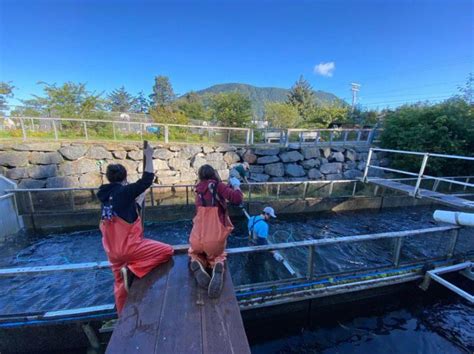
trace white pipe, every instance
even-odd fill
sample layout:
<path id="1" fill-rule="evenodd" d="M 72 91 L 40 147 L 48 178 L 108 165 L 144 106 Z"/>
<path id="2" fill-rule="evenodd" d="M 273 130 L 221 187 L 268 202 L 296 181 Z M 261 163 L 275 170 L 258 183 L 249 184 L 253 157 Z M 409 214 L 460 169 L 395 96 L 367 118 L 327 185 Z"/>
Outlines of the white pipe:
<path id="1" fill-rule="evenodd" d="M 470 213 L 458 212 L 447 211 L 441 210 L 436 210 L 433 215 L 433 217 L 436 221 L 459 225 L 463 226 L 467 226 L 474 227 L 474 214 Z"/>

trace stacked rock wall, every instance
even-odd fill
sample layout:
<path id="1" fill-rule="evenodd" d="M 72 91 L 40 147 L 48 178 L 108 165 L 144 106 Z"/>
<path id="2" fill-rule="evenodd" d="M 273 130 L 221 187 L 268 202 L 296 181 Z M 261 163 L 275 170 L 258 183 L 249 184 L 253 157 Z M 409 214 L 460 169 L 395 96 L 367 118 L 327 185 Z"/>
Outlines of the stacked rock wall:
<path id="1" fill-rule="evenodd" d="M 169 145 L 160 145 L 155 147 L 154 158 L 154 165 L 157 176 L 155 183 L 165 185 L 195 183 L 197 176 L 197 170 L 204 164 L 210 164 L 217 170 L 224 181 L 228 178 L 229 168 L 236 163 L 247 161 L 250 165 L 250 180 L 255 182 L 351 179 L 362 176 L 368 150 L 367 148 L 328 148 L 308 147 L 293 149 L 275 147 L 259 148 L 227 146 Z M 111 163 L 121 163 L 126 167 L 131 181 L 136 180 L 143 170 L 141 144 L 109 143 L 41 143 L 0 143 L 0 173 L 17 182 L 20 188 L 96 187 L 105 182 L 105 174 L 106 166 Z M 387 165 L 388 161 L 374 154 L 375 164 Z"/>

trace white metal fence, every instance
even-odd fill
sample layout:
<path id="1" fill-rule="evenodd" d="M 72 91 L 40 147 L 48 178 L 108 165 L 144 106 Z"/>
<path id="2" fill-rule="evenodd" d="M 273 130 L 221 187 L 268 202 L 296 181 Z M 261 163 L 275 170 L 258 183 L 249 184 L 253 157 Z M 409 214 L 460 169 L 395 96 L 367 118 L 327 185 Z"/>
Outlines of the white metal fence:
<path id="1" fill-rule="evenodd" d="M 270 144 L 287 146 L 291 144 L 325 146 L 339 145 L 344 146 L 364 145 L 369 146 L 373 141 L 376 134 L 376 129 L 293 129 L 247 128 L 189 125 L 155 123 L 140 121 L 58 118 L 42 117 L 9 117 L 13 124 L 9 125 L 0 125 L 0 132 L 4 138 L 18 138 L 25 141 L 33 139 L 76 140 L 120 140 L 131 141 L 144 139 L 166 143 L 175 142 L 200 143 L 224 143 L 238 145 L 249 145 Z"/>

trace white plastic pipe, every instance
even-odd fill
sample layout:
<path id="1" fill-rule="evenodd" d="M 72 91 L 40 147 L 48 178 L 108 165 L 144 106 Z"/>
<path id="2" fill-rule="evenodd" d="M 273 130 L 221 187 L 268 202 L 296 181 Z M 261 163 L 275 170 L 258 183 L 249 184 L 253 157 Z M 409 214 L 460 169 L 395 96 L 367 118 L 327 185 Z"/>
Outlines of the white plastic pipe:
<path id="1" fill-rule="evenodd" d="M 465 226 L 474 227 L 474 214 L 470 213 L 458 212 L 447 211 L 441 210 L 436 210 L 433 215 L 433 217 L 436 221 Z"/>

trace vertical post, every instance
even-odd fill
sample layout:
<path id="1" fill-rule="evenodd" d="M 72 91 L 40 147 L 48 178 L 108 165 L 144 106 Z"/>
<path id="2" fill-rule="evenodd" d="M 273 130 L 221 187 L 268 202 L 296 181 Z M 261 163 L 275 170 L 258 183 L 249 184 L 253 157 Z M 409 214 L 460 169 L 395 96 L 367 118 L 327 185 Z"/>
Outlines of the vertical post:
<path id="1" fill-rule="evenodd" d="M 151 206 L 153 207 L 155 203 L 154 196 L 154 190 L 152 185 L 150 188 L 150 192 Z"/>
<path id="2" fill-rule="evenodd" d="M 372 144 L 375 133 L 375 129 L 377 128 L 372 128 L 374 129 L 371 129 L 368 135 L 367 141 L 367 145 L 371 146 L 370 145 Z"/>
<path id="3" fill-rule="evenodd" d="M 348 132 L 347 130 L 345 131 L 344 132 L 343 144 L 346 145 L 347 140 L 348 136 Z"/>
<path id="4" fill-rule="evenodd" d="M 352 192 L 352 196 L 354 197 L 356 193 L 357 183 L 357 181 L 354 181 L 354 184 Z"/>
<path id="5" fill-rule="evenodd" d="M 18 118 L 20 119 L 20 123 L 22 131 L 23 136 L 23 140 L 26 141 L 27 137 L 25 127 L 24 122 L 22 118 Z"/>
<path id="6" fill-rule="evenodd" d="M 282 184 L 278 183 L 277 188 L 277 200 L 279 200 L 280 195 L 280 191 L 281 185 Z"/>
<path id="7" fill-rule="evenodd" d="M 307 190 L 308 186 L 308 182 L 304 182 L 303 196 L 303 200 L 307 199 L 306 198 Z"/>
<path id="8" fill-rule="evenodd" d="M 465 183 L 470 183 L 470 178 L 469 177 L 467 178 L 466 179 Z M 463 191 L 466 191 L 467 190 L 467 186 L 465 186 L 467 185 L 463 186 Z"/>
<path id="9" fill-rule="evenodd" d="M 306 276 L 308 280 L 312 279 L 314 274 L 314 245 L 308 247 L 308 258 L 307 271 Z"/>
<path id="10" fill-rule="evenodd" d="M 253 145 L 254 143 L 254 129 L 251 129 L 251 137 L 250 144 Z"/>
<path id="11" fill-rule="evenodd" d="M 452 234 L 451 239 L 448 245 L 448 249 L 447 256 L 448 259 L 452 257 L 454 253 L 455 249 L 458 239 L 459 233 L 459 229 L 456 229 L 451 231 Z"/>
<path id="12" fill-rule="evenodd" d="M 85 137 L 86 140 L 88 140 L 88 134 L 86 122 L 85 120 L 83 123 L 83 125 Z"/>
<path id="13" fill-rule="evenodd" d="M 227 142 L 229 145 L 230 141 L 231 131 L 232 130 L 228 129 L 227 136 Z"/>
<path id="14" fill-rule="evenodd" d="M 401 248 L 403 243 L 403 239 L 400 237 L 399 237 L 395 239 L 394 249 L 393 262 L 394 266 L 398 266 L 400 261 Z"/>
<path id="15" fill-rule="evenodd" d="M 370 165 L 371 157 L 372 159 L 373 149 L 371 148 L 370 147 L 367 159 L 367 162 L 364 170 L 364 174 L 362 180 L 365 183 L 367 183 L 368 179 L 368 173 Z"/>
<path id="16" fill-rule="evenodd" d="M 334 135 L 334 131 L 332 129 L 330 132 L 330 138 L 329 145 L 331 146 L 333 142 Z"/>
<path id="17" fill-rule="evenodd" d="M 250 143 L 250 138 L 251 130 L 249 127 L 246 131 L 246 145 L 248 146 Z"/>
<path id="18" fill-rule="evenodd" d="M 318 129 L 316 132 L 315 143 L 315 145 L 318 145 L 319 140 L 320 136 L 320 132 Z"/>
<path id="19" fill-rule="evenodd" d="M 419 196 L 419 189 L 421 182 L 427 163 L 429 157 L 429 153 L 425 153 L 423 157 L 422 165 L 421 166 L 418 176 L 414 191 L 413 192 L 410 196 L 417 197 Z"/>
<path id="20" fill-rule="evenodd" d="M 169 127 L 170 126 L 166 125 L 164 127 L 164 137 L 166 145 L 168 142 L 169 144 Z"/>
<path id="21" fill-rule="evenodd" d="M 29 190 L 28 194 L 28 198 L 29 202 L 30 211 L 32 214 L 36 211 L 35 210 L 32 198 L 31 192 Z"/>
<path id="22" fill-rule="evenodd" d="M 334 181 L 331 181 L 330 184 L 329 193 L 329 197 L 331 196 L 333 191 Z"/>
<path id="23" fill-rule="evenodd" d="M 377 194 L 379 190 L 379 186 L 377 184 L 374 189 L 374 195 L 373 193 L 374 197 L 378 195 Z"/>
<path id="24" fill-rule="evenodd" d="M 189 203 L 189 199 L 188 190 L 188 186 L 186 186 L 186 204 L 188 207 Z"/>
<path id="25" fill-rule="evenodd" d="M 290 146 L 289 145 L 290 136 L 290 132 L 291 132 L 289 128 L 286 133 L 285 146 L 286 147 Z"/>
<path id="26" fill-rule="evenodd" d="M 55 138 L 55 140 L 58 140 L 58 134 L 56 125 L 55 120 L 50 121 L 52 122 L 54 132 Z"/>
<path id="27" fill-rule="evenodd" d="M 113 137 L 114 140 L 118 140 L 116 138 L 116 133 L 115 124 L 116 123 L 112 122 Z"/>
<path id="28" fill-rule="evenodd" d="M 30 118 L 30 119 L 31 124 L 32 128 L 33 133 L 35 130 L 34 123 L 34 119 L 32 118 Z"/>
<path id="29" fill-rule="evenodd" d="M 357 136 L 356 141 L 359 142 L 361 138 L 361 133 L 363 132 L 359 129 L 357 133 Z"/>
<path id="30" fill-rule="evenodd" d="M 145 128 L 144 124 L 140 123 L 139 122 L 140 132 L 140 139 L 143 140 L 143 136 L 144 126 Z"/>
<path id="31" fill-rule="evenodd" d="M 70 206 L 72 211 L 76 210 L 75 209 L 74 192 L 74 190 L 70 190 L 69 192 Z"/>
<path id="32" fill-rule="evenodd" d="M 439 185 L 440 181 L 436 179 L 433 184 L 432 191 L 436 191 Z"/>

